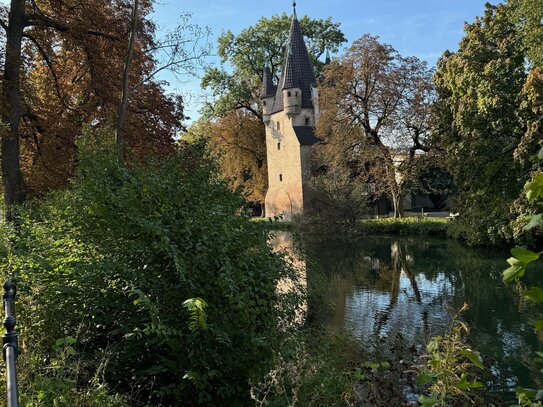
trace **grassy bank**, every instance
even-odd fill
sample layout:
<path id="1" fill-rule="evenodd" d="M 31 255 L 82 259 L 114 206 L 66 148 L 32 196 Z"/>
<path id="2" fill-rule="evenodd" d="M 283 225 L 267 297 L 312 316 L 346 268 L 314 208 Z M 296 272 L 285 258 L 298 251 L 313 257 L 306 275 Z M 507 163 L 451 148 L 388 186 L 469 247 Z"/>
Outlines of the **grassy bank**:
<path id="1" fill-rule="evenodd" d="M 448 223 L 448 219 L 442 218 L 428 218 L 407 217 L 398 219 L 392 218 L 370 219 L 363 220 L 359 222 L 356 228 L 355 234 L 365 235 L 386 234 L 409 235 L 414 235 L 447 236 Z M 295 222 L 289 221 L 277 221 L 266 218 L 252 218 L 250 221 L 267 230 L 285 230 L 289 231 L 301 228 L 306 229 L 312 225 L 317 226 L 314 221 L 303 219 L 299 219 Z M 317 228 L 321 233 L 325 230 L 331 231 L 336 229 L 329 227 Z"/>
<path id="2" fill-rule="evenodd" d="M 369 219 L 361 221 L 359 225 L 359 231 L 363 234 L 388 234 L 411 235 L 422 235 L 441 236 L 445 237 L 447 234 L 448 220 L 444 218 L 425 218 L 408 217 L 404 218 L 395 218 Z"/>

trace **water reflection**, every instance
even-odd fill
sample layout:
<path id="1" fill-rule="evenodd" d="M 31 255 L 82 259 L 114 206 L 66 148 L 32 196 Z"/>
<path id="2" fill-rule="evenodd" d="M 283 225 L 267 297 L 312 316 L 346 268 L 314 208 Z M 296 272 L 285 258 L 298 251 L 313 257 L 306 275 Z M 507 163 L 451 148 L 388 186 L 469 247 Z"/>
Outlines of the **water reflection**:
<path id="1" fill-rule="evenodd" d="M 450 321 L 449 307 L 459 309 L 465 301 L 471 307 L 464 315 L 464 320 L 471 326 L 470 343 L 491 361 L 493 375 L 489 377 L 489 384 L 496 392 L 511 391 L 517 385 L 531 386 L 540 381 L 539 367 L 533 363 L 534 352 L 541 347 L 529 319 L 538 314 L 526 304 L 514 286 L 505 286 L 500 279 L 508 253 L 470 249 L 454 241 L 419 238 L 397 238 L 379 237 L 347 242 L 326 240 L 306 244 L 308 250 L 326 270 L 329 294 L 334 307 L 326 322 L 332 331 L 348 330 L 371 353 L 381 357 L 399 349 L 421 348 L 429 337 L 444 333 Z M 401 338 L 401 347 L 395 343 Z M 311 280 L 311 270 L 307 274 Z"/>

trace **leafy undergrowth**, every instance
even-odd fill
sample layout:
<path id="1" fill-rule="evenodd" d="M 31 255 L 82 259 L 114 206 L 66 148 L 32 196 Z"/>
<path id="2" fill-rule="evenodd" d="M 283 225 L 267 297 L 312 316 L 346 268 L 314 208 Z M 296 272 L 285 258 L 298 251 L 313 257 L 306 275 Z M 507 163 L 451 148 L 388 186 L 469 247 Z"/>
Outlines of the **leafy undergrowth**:
<path id="1" fill-rule="evenodd" d="M 191 146 L 162 161 L 128 167 L 119 162 L 113 145 L 91 137 L 80 142 L 80 160 L 76 177 L 68 190 L 52 194 L 22 211 L 19 232 L 10 236 L 9 252 L 1 266 L 3 274 L 17 277 L 19 287 L 17 309 L 21 348 L 21 398 L 23 405 L 74 406 L 123 405 L 128 398 L 132 406 L 216 405 L 243 406 L 250 404 L 250 382 L 263 377 L 273 366 L 273 358 L 294 320 L 300 297 L 276 290 L 279 281 L 286 278 L 295 279 L 298 274 L 267 243 L 267 234 L 238 212 L 244 201 L 229 190 L 216 174 L 214 165 L 197 146 Z M 66 353 L 59 358 L 60 348 Z"/>

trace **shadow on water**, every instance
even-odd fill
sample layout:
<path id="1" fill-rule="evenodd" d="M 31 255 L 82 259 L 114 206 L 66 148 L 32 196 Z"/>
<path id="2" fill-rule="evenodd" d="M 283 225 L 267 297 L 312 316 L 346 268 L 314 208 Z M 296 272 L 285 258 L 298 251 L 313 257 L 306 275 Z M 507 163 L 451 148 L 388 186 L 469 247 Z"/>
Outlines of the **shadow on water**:
<path id="1" fill-rule="evenodd" d="M 517 385 L 528 386 L 543 386 L 539 367 L 534 361 L 534 352 L 542 349 L 541 339 L 534 333 L 532 322 L 539 312 L 522 298 L 517 286 L 502 284 L 501 273 L 506 266 L 507 252 L 469 248 L 455 241 L 421 237 L 411 238 L 379 236 L 352 241 L 325 239 L 304 244 L 307 251 L 325 269 L 329 299 L 334 308 L 323 319 L 330 330 L 336 332 L 348 332 L 374 357 L 391 357 L 390 352 L 420 352 L 430 337 L 444 334 L 449 324 L 451 316 L 449 308 L 458 309 L 466 302 L 470 308 L 462 317 L 472 328 L 468 339 L 472 347 L 481 352 L 490 365 L 488 385 L 493 393 L 512 393 Z M 311 280 L 311 269 L 307 276 Z"/>

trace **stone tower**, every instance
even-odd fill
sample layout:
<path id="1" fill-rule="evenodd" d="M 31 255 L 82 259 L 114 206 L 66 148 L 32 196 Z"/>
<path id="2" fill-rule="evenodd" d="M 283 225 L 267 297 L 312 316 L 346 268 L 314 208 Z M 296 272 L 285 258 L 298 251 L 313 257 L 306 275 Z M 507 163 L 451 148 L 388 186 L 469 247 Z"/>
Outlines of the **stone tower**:
<path id="1" fill-rule="evenodd" d="M 272 73 L 268 67 L 264 69 L 261 97 L 263 112 L 263 118 L 266 128 L 266 141 L 269 185 L 265 200 L 266 217 L 282 216 L 286 220 L 291 219 L 292 215 L 302 213 L 307 206 L 307 188 L 310 175 L 310 164 L 311 146 L 319 141 L 314 134 L 314 128 L 318 112 L 318 95 L 314 70 L 303 38 L 294 3 L 294 9 L 284 61 L 282 76 L 276 86 L 273 82 Z"/>

